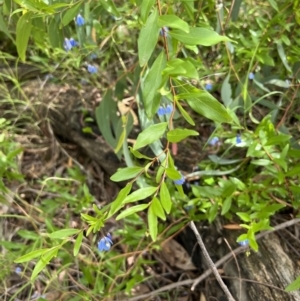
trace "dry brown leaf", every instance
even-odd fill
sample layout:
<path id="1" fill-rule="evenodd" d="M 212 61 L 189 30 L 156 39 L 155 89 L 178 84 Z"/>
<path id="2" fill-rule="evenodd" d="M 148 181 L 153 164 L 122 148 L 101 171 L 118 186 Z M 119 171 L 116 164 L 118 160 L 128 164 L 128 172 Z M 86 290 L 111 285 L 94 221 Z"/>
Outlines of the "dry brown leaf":
<path id="1" fill-rule="evenodd" d="M 191 270 L 196 269 L 196 268 L 192 262 L 190 256 L 187 252 L 178 242 L 173 239 L 172 239 L 165 241 L 162 245 L 162 251 L 161 249 L 162 256 L 167 263 L 171 266 L 176 267 L 183 270 Z"/>
<path id="2" fill-rule="evenodd" d="M 138 125 L 139 124 L 138 122 L 138 118 L 133 109 L 131 109 L 131 107 L 125 102 L 127 101 L 122 102 L 124 101 L 118 101 L 118 108 L 121 114 L 121 115 L 125 115 L 129 112 L 130 112 L 133 118 L 133 123 L 134 125 Z"/>
<path id="3" fill-rule="evenodd" d="M 231 230 L 238 230 L 243 229 L 237 224 L 226 224 L 228 225 L 223 225 L 223 228 Z"/>

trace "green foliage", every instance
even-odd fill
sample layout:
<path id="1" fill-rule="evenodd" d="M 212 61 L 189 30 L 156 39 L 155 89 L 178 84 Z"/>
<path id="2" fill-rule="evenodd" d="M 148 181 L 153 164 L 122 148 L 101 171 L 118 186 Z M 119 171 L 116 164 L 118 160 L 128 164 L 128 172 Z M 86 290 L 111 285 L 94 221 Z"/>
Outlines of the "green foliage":
<path id="1" fill-rule="evenodd" d="M 0 191 L 5 193 L 9 192 L 6 186 L 7 182 L 20 181 L 24 178 L 18 171 L 18 164 L 17 159 L 18 155 L 22 153 L 22 148 L 16 143 L 12 139 L 10 132 L 12 128 L 9 121 L 4 118 L 0 118 Z M 0 193 L 0 202 L 6 203 L 6 198 Z"/>
<path id="2" fill-rule="evenodd" d="M 98 207 L 86 184 L 86 176 L 76 167 L 69 168 L 67 178 L 60 177 L 46 178 L 41 182 L 43 192 L 52 197 L 44 197 L 38 209 L 43 216 L 46 226 L 42 233 L 18 231 L 20 238 L 35 242 L 33 246 L 10 245 L 8 241 L 2 241 L 0 245 L 11 251 L 16 247 L 15 263 L 36 263 L 31 270 L 32 281 L 57 257 L 62 259 L 63 270 L 86 249 L 87 238 L 103 231 L 108 219 L 122 220 L 123 228 L 115 231 L 132 252 L 137 247 L 150 249 L 163 235 L 168 214 L 177 219 L 213 222 L 218 216 L 239 223 L 243 230 L 237 241 L 249 240 L 250 247 L 256 252 L 259 246 L 254 235 L 270 228 L 270 218 L 285 208 L 299 209 L 299 131 L 291 120 L 299 121 L 299 115 L 292 112 L 298 97 L 297 87 L 299 79 L 299 43 L 292 29 L 299 20 L 299 13 L 295 4 L 291 6 L 288 1 L 269 1 L 263 7 L 246 2 L 236 1 L 232 11 L 221 7 L 216 12 L 213 2 L 179 1 L 130 1 L 118 2 L 101 0 L 94 3 L 81 1 L 72 3 L 33 1 L 4 1 L 0 11 L 0 31 L 14 46 L 20 59 L 24 61 L 30 59 L 46 67 L 58 63 L 64 72 L 74 74 L 77 81 L 85 76 L 93 85 L 98 85 L 99 75 L 81 74 L 89 63 L 105 69 L 119 60 L 121 68 L 115 67 L 114 82 L 105 83 L 109 87 L 95 111 L 96 122 L 103 137 L 119 157 L 124 159 L 127 165 L 110 177 L 113 182 L 129 181 L 109 205 Z M 113 279 L 114 275 L 127 275 L 127 271 L 122 262 L 113 258 L 118 252 L 114 249 L 104 255 L 99 255 L 101 262 L 99 266 L 80 264 L 83 276 L 81 282 L 88 287 L 94 287 L 92 293 L 99 299 L 113 290 L 130 293 L 132 288 L 143 280 L 141 267 L 146 261 L 140 256 L 131 271 L 122 281 Z M 220 137 L 218 148 L 200 162 L 194 162 L 200 169 L 183 177 L 187 181 L 197 178 L 199 182 L 191 182 L 191 192 L 185 194 L 178 182 L 183 176 L 176 166 L 175 147 L 194 137 L 202 139 L 203 148 L 198 147 L 200 152 L 207 148 L 206 138 L 199 134 L 199 124 L 209 124 L 214 130 L 210 137 Z M 11 139 L 9 122 L 2 118 L 0 122 L 0 199 L 3 203 L 10 183 L 24 179 L 18 170 L 17 157 L 23 150 Z M 118 103 L 127 93 L 135 99 L 141 131 L 132 146 L 127 147 L 127 139 L 133 128 L 134 120 L 131 110 L 117 115 Z M 58 225 L 52 220 L 67 201 L 69 208 L 65 223 Z M 67 222 L 72 214 L 81 216 L 82 227 L 71 228 Z M 172 105 L 172 113 L 157 117 L 158 107 Z M 63 51 L 64 41 L 72 37 L 80 44 Z M 86 21 L 84 26 L 76 26 L 73 21 L 80 12 Z M 299 288 L 299 278 L 285 289 L 289 291 Z M 84 132 L 93 134 L 92 127 L 86 126 Z M 82 298 L 89 298 L 89 291 L 82 292 Z M 147 217 L 147 227 L 140 216 Z M 130 68 L 126 65 L 128 61 L 135 62 Z M 182 208 L 189 208 L 188 217 Z M 207 84 L 212 84 L 212 90 L 205 88 Z M 90 58 L 91 54 L 97 55 L 96 59 Z M 242 142 L 237 143 L 237 134 Z"/>
<path id="3" fill-rule="evenodd" d="M 298 290 L 300 287 L 300 275 L 296 280 L 286 287 L 285 291 L 289 292 L 291 291 Z"/>

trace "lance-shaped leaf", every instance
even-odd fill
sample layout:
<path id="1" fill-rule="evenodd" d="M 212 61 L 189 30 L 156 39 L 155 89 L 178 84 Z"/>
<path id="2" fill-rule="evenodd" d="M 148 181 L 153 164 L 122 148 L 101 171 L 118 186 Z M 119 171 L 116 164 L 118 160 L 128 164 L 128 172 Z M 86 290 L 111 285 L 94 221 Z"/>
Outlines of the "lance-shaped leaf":
<path id="1" fill-rule="evenodd" d="M 53 239 L 64 239 L 80 232 L 80 230 L 79 229 L 75 229 L 71 228 L 69 229 L 64 229 L 53 232 L 49 234 L 49 237 Z"/>
<path id="2" fill-rule="evenodd" d="M 163 207 L 167 214 L 169 214 L 171 210 L 172 207 L 172 203 L 169 191 L 166 184 L 164 182 L 161 184 L 160 193 L 160 197 L 161 203 Z"/>
<path id="3" fill-rule="evenodd" d="M 145 169 L 141 167 L 128 167 L 126 168 L 122 168 L 118 169 L 116 173 L 113 175 L 112 175 L 110 179 L 113 181 L 117 182 L 127 180 L 135 177 L 139 174 Z"/>
<path id="4" fill-rule="evenodd" d="M 187 33 L 189 32 L 189 24 L 184 21 L 177 16 L 173 15 L 161 15 L 163 16 L 159 16 L 158 23 L 160 27 L 164 27 L 164 26 L 176 29 L 179 29 Z"/>
<path id="5" fill-rule="evenodd" d="M 157 216 L 161 219 L 165 221 L 166 219 L 166 217 L 161 203 L 159 199 L 155 197 L 154 197 L 152 201 L 150 206 L 156 216 Z"/>
<path id="6" fill-rule="evenodd" d="M 176 103 L 176 107 L 178 108 L 182 115 L 188 123 L 194 126 L 195 124 L 195 123 L 188 113 L 186 112 L 177 99 L 175 99 Z"/>
<path id="7" fill-rule="evenodd" d="M 166 56 L 163 50 L 156 59 L 144 80 L 143 89 L 142 91 L 143 95 L 143 100 L 145 108 L 146 114 L 148 118 L 152 118 L 152 116 L 156 113 L 160 103 L 160 95 L 158 91 L 162 84 L 162 72 L 166 64 Z"/>
<path id="8" fill-rule="evenodd" d="M 127 184 L 119 193 L 116 199 L 111 203 L 111 207 L 108 215 L 107 218 L 111 217 L 114 214 L 122 207 L 123 201 L 127 196 L 131 190 L 132 186 L 131 182 L 130 184 Z"/>
<path id="9" fill-rule="evenodd" d="M 195 27 L 191 27 L 188 33 L 178 29 L 173 30 L 169 33 L 171 36 L 184 44 L 189 45 L 194 45 L 211 46 L 216 44 L 222 41 L 231 41 L 228 37 L 219 35 L 218 33 L 212 30 L 205 28 Z"/>
<path id="10" fill-rule="evenodd" d="M 29 39 L 32 26 L 32 21 L 33 13 L 31 12 L 27 12 L 20 17 L 17 23 L 16 32 L 16 45 L 18 54 L 22 61 L 25 61 L 26 55 L 26 51 Z"/>
<path id="11" fill-rule="evenodd" d="M 154 208 L 150 206 L 148 212 L 148 222 L 149 232 L 151 237 L 153 241 L 155 241 L 157 237 L 158 227 L 157 215 L 154 213 L 153 209 Z"/>
<path id="12" fill-rule="evenodd" d="M 184 91 L 184 90 L 188 93 L 181 93 L 176 97 L 179 99 L 186 99 L 187 102 L 193 110 L 209 119 L 210 119 L 216 122 L 226 122 L 228 123 L 232 121 L 232 118 L 223 105 L 209 93 L 207 91 L 203 91 L 193 87 L 187 86 L 183 86 L 185 87 L 180 87 L 180 91 Z"/>
<path id="13" fill-rule="evenodd" d="M 170 131 L 167 134 L 167 138 L 169 142 L 171 142 L 175 143 L 180 141 L 184 139 L 189 136 L 196 136 L 200 134 L 196 131 L 187 129 L 175 129 Z"/>
<path id="14" fill-rule="evenodd" d="M 148 15 L 151 9 L 155 2 L 155 0 L 143 0 L 141 3 L 141 18 L 143 22 L 146 22 Z"/>
<path id="15" fill-rule="evenodd" d="M 148 204 L 141 204 L 131 207 L 128 208 L 121 212 L 116 218 L 116 220 L 119 220 L 123 218 L 133 214 L 137 212 L 141 211 L 145 209 L 150 205 Z"/>
<path id="16" fill-rule="evenodd" d="M 83 238 L 83 230 L 82 233 L 81 231 L 76 239 L 74 246 L 73 252 L 74 256 L 77 256 L 79 252 L 82 242 Z"/>
<path id="17" fill-rule="evenodd" d="M 150 144 L 155 141 L 159 139 L 163 135 L 165 131 L 167 126 L 167 122 L 162 122 L 164 123 L 160 123 L 149 126 L 149 127 L 139 134 L 136 142 L 134 145 L 133 149 L 138 149 Z"/>
<path id="18" fill-rule="evenodd" d="M 169 60 L 166 67 L 163 71 L 164 76 L 165 75 L 176 76 L 181 76 L 185 77 L 198 79 L 198 73 L 195 67 L 189 60 L 185 60 L 176 58 Z"/>
<path id="19" fill-rule="evenodd" d="M 145 199 L 150 196 L 154 194 L 156 192 L 157 188 L 158 187 L 154 187 L 150 186 L 149 187 L 145 187 L 135 191 L 129 195 L 123 200 L 123 204 L 129 203 L 132 202 L 136 202 L 136 201 Z"/>
<path id="20" fill-rule="evenodd" d="M 138 54 L 140 66 L 144 66 L 148 61 L 156 45 L 158 38 L 159 34 L 158 17 L 158 12 L 159 11 L 155 10 L 153 12 L 148 18 L 144 27 L 141 29 L 140 34 L 138 40 Z"/>

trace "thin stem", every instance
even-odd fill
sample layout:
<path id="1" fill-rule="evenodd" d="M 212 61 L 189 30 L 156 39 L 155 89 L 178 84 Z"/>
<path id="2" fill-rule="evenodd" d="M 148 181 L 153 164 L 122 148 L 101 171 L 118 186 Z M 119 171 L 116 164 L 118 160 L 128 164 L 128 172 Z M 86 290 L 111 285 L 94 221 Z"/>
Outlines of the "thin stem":
<path id="1" fill-rule="evenodd" d="M 227 297 L 229 301 L 235 301 L 228 288 L 223 281 L 214 263 L 210 257 L 209 253 L 208 253 L 204 243 L 199 232 L 196 227 L 193 221 L 192 220 L 189 224 L 196 237 L 196 238 L 201 249 L 205 258 L 207 261 L 209 266 L 214 274 L 222 289 Z"/>

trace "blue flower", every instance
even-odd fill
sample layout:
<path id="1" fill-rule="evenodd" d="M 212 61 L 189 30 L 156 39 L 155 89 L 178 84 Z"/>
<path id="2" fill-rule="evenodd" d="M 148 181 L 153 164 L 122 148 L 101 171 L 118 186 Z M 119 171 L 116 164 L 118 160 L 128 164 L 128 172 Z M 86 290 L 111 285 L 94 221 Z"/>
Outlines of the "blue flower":
<path id="1" fill-rule="evenodd" d="M 71 39 L 69 40 L 73 48 L 74 47 L 75 47 L 79 45 L 79 43 L 75 40 L 73 38 L 69 38 Z"/>
<path id="2" fill-rule="evenodd" d="M 168 114 L 171 114 L 172 110 L 173 110 L 173 106 L 171 105 L 167 105 L 167 107 L 165 108 L 161 106 L 158 109 L 157 113 L 160 117 L 161 116 Z"/>
<path id="3" fill-rule="evenodd" d="M 205 89 L 208 91 L 211 91 L 213 87 L 212 83 L 208 83 L 205 85 Z"/>
<path id="4" fill-rule="evenodd" d="M 173 106 L 169 104 L 170 105 L 166 105 L 168 106 L 165 108 L 165 114 L 171 114 L 173 110 Z"/>
<path id="5" fill-rule="evenodd" d="M 165 26 L 161 28 L 160 31 L 160 35 L 163 36 L 167 37 L 168 36 L 169 28 Z"/>
<path id="6" fill-rule="evenodd" d="M 17 274 L 21 274 L 22 272 L 22 271 L 21 267 L 16 267 L 15 272 Z"/>
<path id="7" fill-rule="evenodd" d="M 63 46 L 66 51 L 67 51 L 71 50 L 73 46 L 72 45 L 71 41 L 67 38 L 65 38 L 64 41 L 64 45 Z"/>
<path id="8" fill-rule="evenodd" d="M 210 140 L 209 140 L 208 144 L 212 146 L 215 146 L 217 143 L 218 145 L 219 139 L 218 137 L 214 137 Z"/>
<path id="9" fill-rule="evenodd" d="M 157 113 L 160 117 L 161 116 L 165 115 L 166 111 L 164 107 L 160 106 L 158 109 Z"/>
<path id="10" fill-rule="evenodd" d="M 236 144 L 238 144 L 242 143 L 242 140 L 240 134 L 237 134 L 236 139 Z"/>
<path id="11" fill-rule="evenodd" d="M 248 76 L 249 80 L 253 80 L 255 76 L 254 73 L 250 72 Z"/>
<path id="12" fill-rule="evenodd" d="M 100 252 L 105 251 L 106 251 L 110 250 L 111 246 L 113 243 L 111 239 L 111 236 L 108 232 L 107 236 L 104 236 L 98 243 L 98 249 Z"/>
<path id="13" fill-rule="evenodd" d="M 173 184 L 179 185 L 183 185 L 185 181 L 184 175 L 183 177 L 182 175 L 181 179 L 176 180 L 172 181 L 175 183 Z"/>
<path id="14" fill-rule="evenodd" d="M 97 67 L 89 64 L 87 68 L 87 69 L 89 73 L 93 74 L 97 73 Z"/>
<path id="15" fill-rule="evenodd" d="M 75 21 L 78 26 L 83 26 L 85 23 L 85 21 L 83 17 L 79 14 L 78 14 Z"/>
<path id="16" fill-rule="evenodd" d="M 240 241 L 237 243 L 241 246 L 248 246 L 249 244 L 249 240 L 247 239 Z"/>

